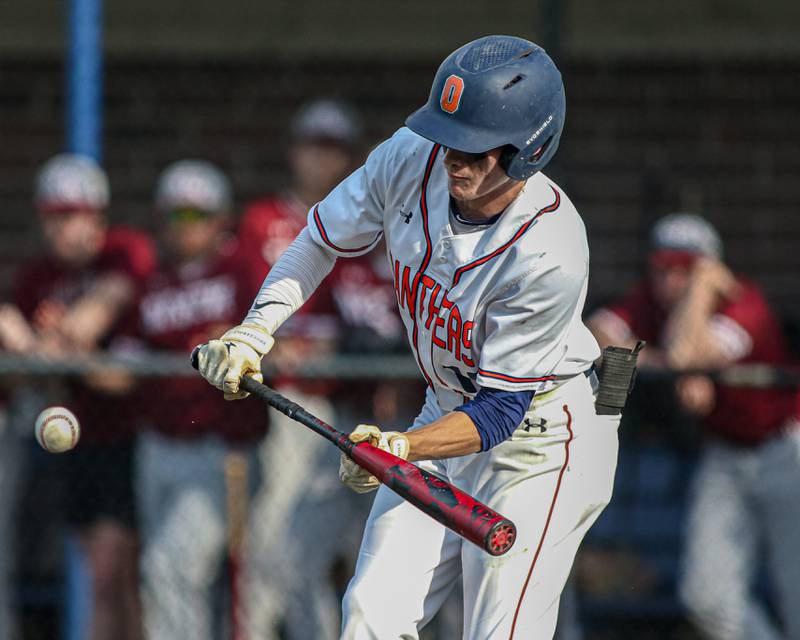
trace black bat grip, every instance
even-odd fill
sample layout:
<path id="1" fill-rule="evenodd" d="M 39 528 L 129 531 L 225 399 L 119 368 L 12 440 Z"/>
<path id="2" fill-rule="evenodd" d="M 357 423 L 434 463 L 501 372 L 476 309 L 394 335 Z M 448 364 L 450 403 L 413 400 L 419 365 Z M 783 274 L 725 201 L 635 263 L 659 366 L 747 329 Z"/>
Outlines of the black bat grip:
<path id="1" fill-rule="evenodd" d="M 294 418 L 296 413 L 303 410 L 300 406 L 248 376 L 243 376 L 240 381 L 239 387 L 249 393 L 261 398 L 271 405 L 291 418 Z M 199 352 L 202 345 L 198 345 L 193 349 L 190 357 L 191 365 L 194 369 L 199 370 Z"/>
<path id="2" fill-rule="evenodd" d="M 349 456 L 353 445 L 347 436 L 310 413 L 302 407 L 271 388 L 246 375 L 241 378 L 239 385 L 241 389 L 261 399 L 285 415 L 311 429 L 335 444 Z M 192 367 L 199 370 L 199 351 L 202 345 L 198 345 L 193 350 L 190 357 Z"/>

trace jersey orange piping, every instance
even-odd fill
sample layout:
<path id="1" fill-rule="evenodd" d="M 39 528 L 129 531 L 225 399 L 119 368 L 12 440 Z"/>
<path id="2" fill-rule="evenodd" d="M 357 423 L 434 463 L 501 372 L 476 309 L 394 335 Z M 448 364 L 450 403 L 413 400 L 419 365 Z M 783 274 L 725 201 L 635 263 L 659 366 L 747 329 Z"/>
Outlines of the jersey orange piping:
<path id="1" fill-rule="evenodd" d="M 551 185 L 550 186 L 555 196 L 554 202 L 537 212 L 536 215 L 524 224 L 520 228 L 510 240 L 491 253 L 480 258 L 457 269 L 453 277 L 453 281 L 452 286 L 456 286 L 458 283 L 462 274 L 485 263 L 501 254 L 511 246 L 530 229 L 541 215 L 552 212 L 559 208 L 561 201 L 560 192 Z"/>
<path id="2" fill-rule="evenodd" d="M 357 253 L 365 251 L 376 244 L 376 243 L 380 238 L 383 232 L 379 232 L 374 240 L 370 243 L 361 247 L 350 249 L 342 248 L 331 242 L 325 230 L 318 211 L 319 205 L 316 204 L 313 215 L 315 224 L 321 237 L 326 244 L 337 252 L 344 253 Z"/>
<path id="3" fill-rule="evenodd" d="M 516 377 L 508 375 L 479 368 L 477 373 L 486 377 L 510 382 L 519 383 L 542 382 L 556 379 L 556 375 L 550 375 L 542 377 L 526 378 Z"/>
<path id="4" fill-rule="evenodd" d="M 412 333 L 412 345 L 419 367 L 429 386 L 433 388 L 433 383 L 424 366 L 419 352 L 418 341 L 417 306 L 417 297 L 421 278 L 428 265 L 432 252 L 432 248 L 428 226 L 428 213 L 426 191 L 435 160 L 441 145 L 434 144 L 427 161 L 421 185 L 420 200 L 420 205 L 426 249 L 423 259 L 414 277 L 412 299 L 412 306 L 409 310 L 413 326 Z"/>

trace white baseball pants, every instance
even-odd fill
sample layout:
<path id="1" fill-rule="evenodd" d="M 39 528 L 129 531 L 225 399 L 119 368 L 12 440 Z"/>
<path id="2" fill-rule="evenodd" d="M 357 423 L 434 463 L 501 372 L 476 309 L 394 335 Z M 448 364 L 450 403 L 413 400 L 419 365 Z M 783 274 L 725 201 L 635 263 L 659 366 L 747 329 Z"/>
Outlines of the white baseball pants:
<path id="1" fill-rule="evenodd" d="M 592 382 L 581 374 L 555 390 L 536 398 L 526 418 L 531 427 L 520 426 L 509 440 L 486 452 L 446 460 L 420 463 L 515 522 L 519 536 L 509 554 L 495 558 L 451 532 L 382 485 L 378 491 L 363 538 L 356 571 L 343 601 L 342 640 L 417 640 L 419 631 L 434 615 L 459 577 L 464 581 L 464 640 L 526 639 L 547 640 L 554 635 L 559 598 L 582 538 L 610 499 L 617 458 L 619 416 L 596 416 Z M 414 427 L 426 424 L 442 415 L 431 391 Z M 544 432 L 538 427 L 544 419 Z"/>
<path id="2" fill-rule="evenodd" d="M 760 446 L 749 448 L 735 448 L 719 442 L 708 443 L 692 486 L 680 591 L 680 596 L 691 617 L 706 637 L 716 640 L 800 640 L 800 609 L 797 605 L 800 591 L 800 536 L 796 530 L 800 521 L 800 424 L 794 429 Z M 784 630 L 780 631 L 753 592 L 754 583 L 763 565 L 765 560 L 768 568 Z"/>

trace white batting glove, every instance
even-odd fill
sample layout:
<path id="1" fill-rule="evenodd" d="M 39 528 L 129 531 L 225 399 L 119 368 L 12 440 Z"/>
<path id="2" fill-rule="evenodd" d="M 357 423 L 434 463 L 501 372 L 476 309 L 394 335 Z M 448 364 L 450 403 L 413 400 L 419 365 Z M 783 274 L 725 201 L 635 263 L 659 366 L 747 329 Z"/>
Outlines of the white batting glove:
<path id="1" fill-rule="evenodd" d="M 239 389 L 239 385 L 243 376 L 248 375 L 262 383 L 261 360 L 270 350 L 274 343 L 273 337 L 262 327 L 251 324 L 237 325 L 229 330 L 217 340 L 212 340 L 200 346 L 198 353 L 198 369 L 202 376 L 214 386 L 222 390 L 226 400 L 234 400 L 246 397 L 248 393 Z"/>
<path id="2" fill-rule="evenodd" d="M 408 459 L 410 451 L 409 441 L 405 434 L 392 431 L 383 433 L 376 425 L 357 425 L 355 430 L 349 435 L 350 440 L 356 443 L 368 441 L 373 445 L 404 459 Z M 344 484 L 357 493 L 366 493 L 375 489 L 380 485 L 378 479 L 353 461 L 343 453 L 340 460 L 339 478 Z"/>

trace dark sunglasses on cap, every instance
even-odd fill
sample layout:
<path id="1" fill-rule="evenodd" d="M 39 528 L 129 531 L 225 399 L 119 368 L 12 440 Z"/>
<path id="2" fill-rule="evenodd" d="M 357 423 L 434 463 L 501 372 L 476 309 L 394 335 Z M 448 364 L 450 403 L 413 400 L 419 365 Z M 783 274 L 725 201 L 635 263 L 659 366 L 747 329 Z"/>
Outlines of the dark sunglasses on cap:
<path id="1" fill-rule="evenodd" d="M 195 208 L 178 208 L 168 211 L 167 216 L 170 223 L 178 224 L 182 224 L 208 220 L 215 215 L 211 212 Z"/>

